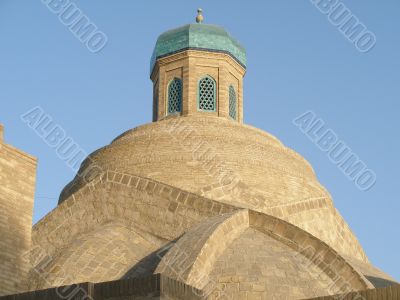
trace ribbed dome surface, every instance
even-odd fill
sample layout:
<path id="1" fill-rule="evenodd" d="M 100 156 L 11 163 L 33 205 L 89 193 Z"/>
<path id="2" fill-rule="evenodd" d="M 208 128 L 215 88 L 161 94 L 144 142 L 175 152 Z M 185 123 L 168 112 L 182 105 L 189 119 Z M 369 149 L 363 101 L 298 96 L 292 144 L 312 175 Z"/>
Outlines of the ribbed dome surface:
<path id="1" fill-rule="evenodd" d="M 248 208 L 281 218 L 300 227 L 321 239 L 342 253 L 366 261 L 364 252 L 348 226 L 334 207 L 329 194 L 318 181 L 309 163 L 297 153 L 283 145 L 279 140 L 267 133 L 253 127 L 217 117 L 191 117 L 174 117 L 135 128 L 126 132 L 117 138 L 109 145 L 94 152 L 82 164 L 79 174 L 88 174 L 87 170 L 104 171 L 111 170 L 119 173 L 136 175 L 153 180 L 218 201 L 239 207 Z M 73 181 L 67 185 L 60 196 L 60 203 L 69 196 L 90 182 L 90 176 L 77 175 Z"/>
<path id="2" fill-rule="evenodd" d="M 256 128 L 216 117 L 177 117 L 141 126 L 128 131 L 115 139 L 111 144 L 96 151 L 82 164 L 80 174 L 85 173 L 85 168 L 94 165 L 105 170 L 110 169 L 151 178 L 194 193 L 213 192 L 218 193 L 218 188 L 224 186 L 226 191 L 239 181 L 243 188 L 255 191 L 264 199 L 262 203 L 256 204 L 262 207 L 286 203 L 307 197 L 325 194 L 324 190 L 319 186 L 312 169 L 308 162 L 294 151 L 282 145 L 280 141 L 271 135 Z M 84 183 L 78 175 L 74 181 L 75 189 Z M 231 200 L 236 197 L 226 192 L 220 199 Z M 278 185 L 284 189 L 271 188 Z"/>

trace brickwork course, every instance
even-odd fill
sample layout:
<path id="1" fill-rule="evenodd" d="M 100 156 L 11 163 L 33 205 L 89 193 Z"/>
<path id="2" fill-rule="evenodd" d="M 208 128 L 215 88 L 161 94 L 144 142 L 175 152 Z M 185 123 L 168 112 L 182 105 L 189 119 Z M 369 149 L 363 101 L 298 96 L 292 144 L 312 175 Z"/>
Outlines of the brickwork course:
<path id="1" fill-rule="evenodd" d="M 0 127 L 0 295 L 2 300 L 49 299 L 236 299 L 305 299 L 343 295 L 341 299 L 370 299 L 383 293 L 390 299 L 399 299 L 396 281 L 371 264 L 357 239 L 336 208 L 329 193 L 318 181 L 311 165 L 299 154 L 285 146 L 275 136 L 243 123 L 243 78 L 246 72 L 246 50 L 220 26 L 198 23 L 177 28 L 161 35 L 153 53 L 150 78 L 153 83 L 153 122 L 127 131 L 87 157 L 74 179 L 61 191 L 58 206 L 32 227 L 32 213 L 35 183 L 36 159 L 5 143 L 3 139 L 3 126 Z M 203 77 L 211 78 L 215 85 L 213 91 L 214 111 L 199 110 L 199 82 Z M 181 80 L 181 93 L 175 93 L 175 101 L 181 101 L 180 111 L 168 114 L 168 84 L 175 79 Z M 236 102 L 230 103 L 229 90 L 235 90 Z M 235 118 L 231 118 L 230 109 L 235 109 Z"/>

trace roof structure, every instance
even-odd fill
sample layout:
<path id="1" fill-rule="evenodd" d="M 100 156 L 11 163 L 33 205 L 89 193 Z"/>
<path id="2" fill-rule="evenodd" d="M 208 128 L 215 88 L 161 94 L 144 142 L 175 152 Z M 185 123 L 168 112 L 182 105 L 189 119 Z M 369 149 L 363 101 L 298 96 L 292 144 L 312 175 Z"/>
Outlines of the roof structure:
<path id="1" fill-rule="evenodd" d="M 156 60 L 171 54 L 190 49 L 201 50 L 215 52 L 223 52 L 230 55 L 244 67 L 246 67 L 246 51 L 244 47 L 223 28 L 217 25 L 206 24 L 202 23 L 197 23 L 195 24 L 188 24 L 168 31 L 160 35 L 156 43 L 151 59 L 150 73 L 153 70 Z"/>

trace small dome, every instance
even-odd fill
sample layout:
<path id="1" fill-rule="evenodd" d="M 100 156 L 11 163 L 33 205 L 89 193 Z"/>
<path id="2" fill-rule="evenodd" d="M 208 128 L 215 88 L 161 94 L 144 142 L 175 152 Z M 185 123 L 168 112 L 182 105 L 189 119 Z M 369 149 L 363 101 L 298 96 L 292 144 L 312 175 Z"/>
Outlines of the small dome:
<path id="1" fill-rule="evenodd" d="M 226 53 L 230 55 L 245 68 L 246 66 L 246 52 L 244 47 L 227 32 L 221 27 L 216 25 L 204 24 L 199 23 L 197 24 L 190 24 L 174 29 L 168 31 L 160 35 L 157 41 L 152 55 L 150 72 L 152 72 L 157 59 L 180 51 L 192 49 Z"/>

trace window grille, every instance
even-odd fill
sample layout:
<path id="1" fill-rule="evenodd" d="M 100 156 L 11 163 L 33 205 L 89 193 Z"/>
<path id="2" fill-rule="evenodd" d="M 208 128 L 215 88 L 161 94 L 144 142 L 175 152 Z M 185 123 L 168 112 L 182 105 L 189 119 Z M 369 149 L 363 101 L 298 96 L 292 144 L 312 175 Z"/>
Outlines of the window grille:
<path id="1" fill-rule="evenodd" d="M 207 76 L 199 80 L 198 102 L 198 108 L 203 111 L 216 111 L 216 83 L 214 79 L 208 76 Z"/>
<path id="2" fill-rule="evenodd" d="M 233 86 L 231 85 L 229 88 L 229 116 L 234 119 L 236 120 L 236 115 L 237 99 L 235 90 Z"/>
<path id="3" fill-rule="evenodd" d="M 174 113 L 181 112 L 182 104 L 182 80 L 177 78 L 175 78 L 169 83 L 168 88 L 168 114 L 172 114 Z"/>

